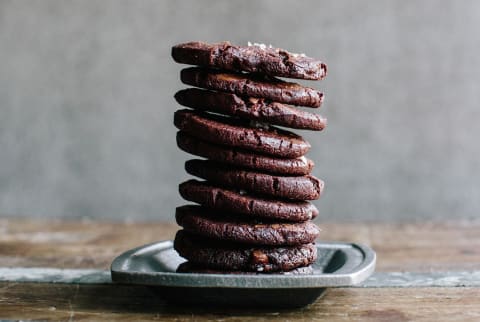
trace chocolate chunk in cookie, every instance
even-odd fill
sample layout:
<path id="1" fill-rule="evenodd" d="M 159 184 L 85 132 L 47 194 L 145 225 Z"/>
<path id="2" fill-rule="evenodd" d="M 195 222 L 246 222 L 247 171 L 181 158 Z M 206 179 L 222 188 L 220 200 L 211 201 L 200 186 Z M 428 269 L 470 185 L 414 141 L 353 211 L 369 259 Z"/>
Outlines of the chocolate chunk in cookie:
<path id="1" fill-rule="evenodd" d="M 317 250 L 314 244 L 311 243 L 297 246 L 285 246 L 279 247 L 253 246 L 222 242 L 207 239 L 190 234 L 182 230 L 177 232 L 174 243 L 174 249 L 183 257 L 194 264 L 207 268 L 223 270 L 263 272 L 289 271 L 298 267 L 308 266 L 316 260 L 317 256 Z"/>

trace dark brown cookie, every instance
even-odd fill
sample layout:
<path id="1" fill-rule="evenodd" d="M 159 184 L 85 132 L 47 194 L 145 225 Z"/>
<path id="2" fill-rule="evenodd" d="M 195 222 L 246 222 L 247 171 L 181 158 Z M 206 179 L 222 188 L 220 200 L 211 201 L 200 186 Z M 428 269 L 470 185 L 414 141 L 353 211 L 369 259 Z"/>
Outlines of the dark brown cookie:
<path id="1" fill-rule="evenodd" d="M 256 74 L 231 73 L 215 70 L 209 70 L 195 67 L 183 69 L 180 76 L 183 83 L 197 87 L 224 92 L 234 93 L 240 96 L 263 98 L 282 103 L 296 105 L 311 107 L 319 107 L 323 100 L 324 94 L 312 88 L 302 86 L 296 83 L 286 82 L 278 79 Z"/>
<path id="2" fill-rule="evenodd" d="M 206 182 L 202 182 L 195 180 L 189 180 L 179 185 L 179 191 L 182 197 L 187 200 L 193 202 L 198 203 L 206 207 L 220 211 L 231 212 L 237 214 L 246 215 L 250 217 L 257 217 L 275 219 L 297 222 L 304 221 L 314 218 L 318 215 L 318 210 L 312 203 L 305 201 L 291 201 L 267 199 L 262 198 L 245 194 L 241 191 L 237 192 L 213 186 Z"/>
<path id="3" fill-rule="evenodd" d="M 305 175 L 311 173 L 314 164 L 312 160 L 304 157 L 290 159 L 276 158 L 252 153 L 247 151 L 230 148 L 224 146 L 220 146 L 203 141 L 189 135 L 182 131 L 177 132 L 177 144 L 179 148 L 188 153 L 216 161 L 235 166 L 265 172 L 286 175 Z"/>
<path id="4" fill-rule="evenodd" d="M 257 44 L 246 46 L 234 46 L 227 42 L 211 44 L 200 42 L 190 42 L 177 45 L 172 48 L 172 56 L 176 62 L 186 64 L 197 65 L 235 71 L 257 72 L 273 76 L 314 80 L 319 80 L 324 78 L 327 73 L 327 66 L 320 61 L 306 56 L 303 54 L 290 53 L 282 49 L 269 47 L 262 44 Z"/>
<path id="5" fill-rule="evenodd" d="M 265 274 L 262 272 L 252 272 L 232 271 L 228 271 L 216 270 L 203 267 L 192 263 L 187 261 L 179 265 L 176 272 L 181 273 L 188 273 L 211 274 L 219 274 L 252 275 Z M 314 268 L 310 265 L 308 266 L 295 268 L 295 269 L 288 271 L 270 272 L 270 274 L 293 275 L 310 275 L 314 273 Z"/>
<path id="6" fill-rule="evenodd" d="M 234 94 L 204 90 L 196 88 L 190 88 L 179 91 L 175 94 L 175 98 L 179 104 L 200 110 L 213 112 L 228 115 L 259 122 L 264 122 L 276 125 L 293 128 L 318 131 L 323 130 L 326 126 L 327 120 L 321 116 L 313 113 L 306 112 L 294 107 L 280 103 L 274 102 L 259 98 L 242 98 Z"/>
<path id="7" fill-rule="evenodd" d="M 315 177 L 310 175 L 294 177 L 292 176 L 276 176 L 251 170 L 247 171 L 230 167 L 211 161 L 200 160 L 190 160 L 185 163 L 185 170 L 190 174 L 199 177 L 219 186 L 229 188 L 246 190 L 248 193 L 265 195 L 273 197 L 300 200 L 314 200 L 319 198 L 324 188 L 324 182 Z"/>
<path id="8" fill-rule="evenodd" d="M 224 242 L 220 243 L 190 234 L 182 230 L 177 232 L 174 242 L 174 249 L 183 257 L 194 264 L 207 268 L 223 270 L 265 272 L 289 271 L 298 267 L 308 266 L 316 260 L 317 256 L 317 250 L 314 244 L 307 244 L 295 246 L 273 247 L 266 247 L 264 246 L 254 247 L 246 245 L 232 244 Z"/>
<path id="9" fill-rule="evenodd" d="M 178 225 L 182 226 L 185 231 L 212 239 L 252 245 L 288 246 L 304 244 L 314 242 L 319 234 L 319 229 L 313 222 L 309 221 L 297 223 L 260 223 L 256 221 L 252 221 L 240 220 L 228 214 L 215 213 L 211 210 L 202 207 L 189 205 L 176 208 L 176 220 Z"/>
<path id="10" fill-rule="evenodd" d="M 267 130 L 254 127 L 249 127 L 249 124 L 236 119 L 188 110 L 177 110 L 174 115 L 174 123 L 177 128 L 203 140 L 213 143 L 258 152 L 256 153 L 265 154 L 286 158 L 296 158 L 304 155 L 311 148 L 310 144 L 301 137 L 288 131 L 283 131 L 272 127 Z"/>

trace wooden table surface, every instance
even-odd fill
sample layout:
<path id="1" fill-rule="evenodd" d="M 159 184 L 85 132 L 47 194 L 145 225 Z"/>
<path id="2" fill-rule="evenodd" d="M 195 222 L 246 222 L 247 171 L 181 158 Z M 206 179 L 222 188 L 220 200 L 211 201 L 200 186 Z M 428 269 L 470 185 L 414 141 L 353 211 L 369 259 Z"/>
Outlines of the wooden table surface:
<path id="1" fill-rule="evenodd" d="M 172 306 L 156 298 L 148 287 L 116 285 L 107 283 L 45 283 L 17 280 L 18 267 L 26 268 L 30 272 L 44 267 L 68 269 L 89 269 L 108 270 L 112 259 L 129 248 L 163 239 L 172 239 L 178 226 L 170 223 L 120 223 L 89 221 L 36 220 L 21 219 L 0 219 L 0 319 L 89 321 L 94 320 L 176 320 L 217 320 L 240 321 L 275 320 L 376 321 L 480 321 L 480 222 L 395 224 L 321 223 L 322 232 L 321 239 L 364 243 L 374 248 L 378 256 L 377 273 L 362 286 L 351 288 L 331 288 L 321 298 L 307 308 L 292 310 L 216 308 Z"/>

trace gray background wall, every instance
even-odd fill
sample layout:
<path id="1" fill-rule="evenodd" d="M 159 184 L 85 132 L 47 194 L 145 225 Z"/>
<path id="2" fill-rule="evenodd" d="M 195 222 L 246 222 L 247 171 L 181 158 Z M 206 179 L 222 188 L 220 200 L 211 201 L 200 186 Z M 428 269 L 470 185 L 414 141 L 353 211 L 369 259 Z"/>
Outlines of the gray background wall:
<path id="1" fill-rule="evenodd" d="M 324 82 L 307 84 L 326 91 L 326 102 L 321 112 L 329 118 L 329 126 L 324 133 L 303 133 L 314 145 L 310 155 L 316 162 L 315 174 L 327 181 L 326 193 L 319 203 L 322 219 L 389 220 L 474 218 L 480 210 L 480 111 L 479 107 L 480 73 L 480 1 L 355 1 L 0 1 L 0 214 L 21 216 L 96 217 L 122 219 L 173 219 L 174 207 L 182 203 L 177 194 L 177 183 L 187 178 L 183 171 L 183 161 L 189 157 L 176 149 L 171 115 L 177 107 L 172 97 L 176 90 L 183 88 L 178 79 L 180 67 L 169 58 L 172 44 L 192 40 L 246 42 L 264 42 L 324 59 L 329 65 L 329 76 Z"/>

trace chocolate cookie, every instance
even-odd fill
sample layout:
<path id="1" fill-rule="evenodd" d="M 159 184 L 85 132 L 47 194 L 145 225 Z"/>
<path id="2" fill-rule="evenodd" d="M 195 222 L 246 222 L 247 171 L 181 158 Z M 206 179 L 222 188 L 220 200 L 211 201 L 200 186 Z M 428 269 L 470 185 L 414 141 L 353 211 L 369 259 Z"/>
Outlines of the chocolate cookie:
<path id="1" fill-rule="evenodd" d="M 253 194 L 257 193 L 274 197 L 301 200 L 314 200 L 319 198 L 323 190 L 324 182 L 315 177 L 310 175 L 295 177 L 275 176 L 269 174 L 232 168 L 212 161 L 196 160 L 190 160 L 185 163 L 185 170 L 190 174 L 199 177 L 222 187 L 237 189 L 241 189 Z"/>
<path id="2" fill-rule="evenodd" d="M 180 76 L 183 83 L 197 87 L 232 93 L 242 96 L 263 98 L 282 103 L 296 105 L 311 107 L 319 107 L 323 100 L 324 94 L 312 88 L 302 86 L 296 83 L 287 82 L 274 78 L 256 74 L 228 73 L 217 70 L 209 70 L 195 67 L 183 69 Z"/>
<path id="3" fill-rule="evenodd" d="M 172 56 L 176 62 L 181 63 L 237 71 L 255 72 L 262 73 L 273 76 L 314 80 L 319 80 L 324 78 L 327 73 L 327 66 L 322 62 L 306 56 L 303 54 L 290 53 L 282 49 L 269 47 L 262 44 L 257 44 L 246 46 L 234 46 L 227 42 L 211 44 L 200 42 L 190 42 L 177 45 L 172 48 Z"/>
<path id="4" fill-rule="evenodd" d="M 319 131 L 324 129 L 327 124 L 327 120 L 319 115 L 303 111 L 294 107 L 260 98 L 243 98 L 231 93 L 216 92 L 194 88 L 181 90 L 175 94 L 175 98 L 179 104 L 200 110 L 213 112 L 237 117 L 254 121 L 270 123 L 270 124 L 293 128 Z"/>
<path id="5" fill-rule="evenodd" d="M 314 218 L 318 215 L 318 210 L 314 205 L 307 201 L 291 201 L 267 199 L 262 198 L 245 194 L 243 191 L 237 192 L 213 186 L 206 182 L 202 182 L 195 180 L 189 180 L 179 185 L 179 191 L 181 196 L 185 199 L 192 202 L 198 203 L 206 207 L 220 211 L 230 212 L 248 216 L 283 220 L 296 222 L 308 220 Z"/>
<path id="6" fill-rule="evenodd" d="M 176 220 L 178 225 L 182 227 L 187 232 L 216 240 L 228 241 L 245 244 L 256 245 L 281 246 L 287 246 L 304 244 L 314 242 L 319 234 L 319 229 L 313 222 L 309 221 L 297 223 L 260 223 L 255 220 L 240 220 L 229 214 L 223 214 L 219 212 L 214 213 L 212 210 L 197 206 L 184 206 L 176 208 Z"/>
<path id="7" fill-rule="evenodd" d="M 176 138 L 178 147 L 188 153 L 223 163 L 253 170 L 284 175 L 305 175 L 310 173 L 314 165 L 313 161 L 304 157 L 289 159 L 277 158 L 256 154 L 246 151 L 213 144 L 203 141 L 191 136 L 183 131 L 179 131 Z"/>
<path id="8" fill-rule="evenodd" d="M 286 158 L 294 158 L 302 156 L 311 148 L 310 144 L 301 137 L 288 131 L 283 131 L 272 127 L 267 130 L 251 127 L 246 123 L 239 120 L 221 116 L 187 110 L 177 110 L 174 115 L 174 123 L 177 128 L 203 140 L 217 144 L 254 151 L 261 154 L 266 154 Z"/>
<path id="9" fill-rule="evenodd" d="M 211 240 L 192 235 L 182 230 L 177 232 L 174 243 L 174 249 L 183 257 L 194 264 L 207 268 L 223 270 L 265 272 L 289 271 L 298 267 L 308 266 L 316 260 L 317 256 L 317 250 L 314 244 L 307 244 L 295 246 L 274 247 L 276 248 L 262 246 L 256 247 L 252 247 L 247 245 L 233 244 Z"/>
<path id="10" fill-rule="evenodd" d="M 255 274 L 253 275 L 265 274 L 262 272 L 252 272 L 232 271 L 216 270 L 203 267 L 192 263 L 187 261 L 179 265 L 176 272 L 181 273 L 189 273 L 212 274 L 225 274 L 250 275 Z M 310 275 L 314 273 L 313 267 L 310 264 L 309 266 L 301 267 L 289 271 L 271 272 L 269 274 L 293 275 Z"/>

